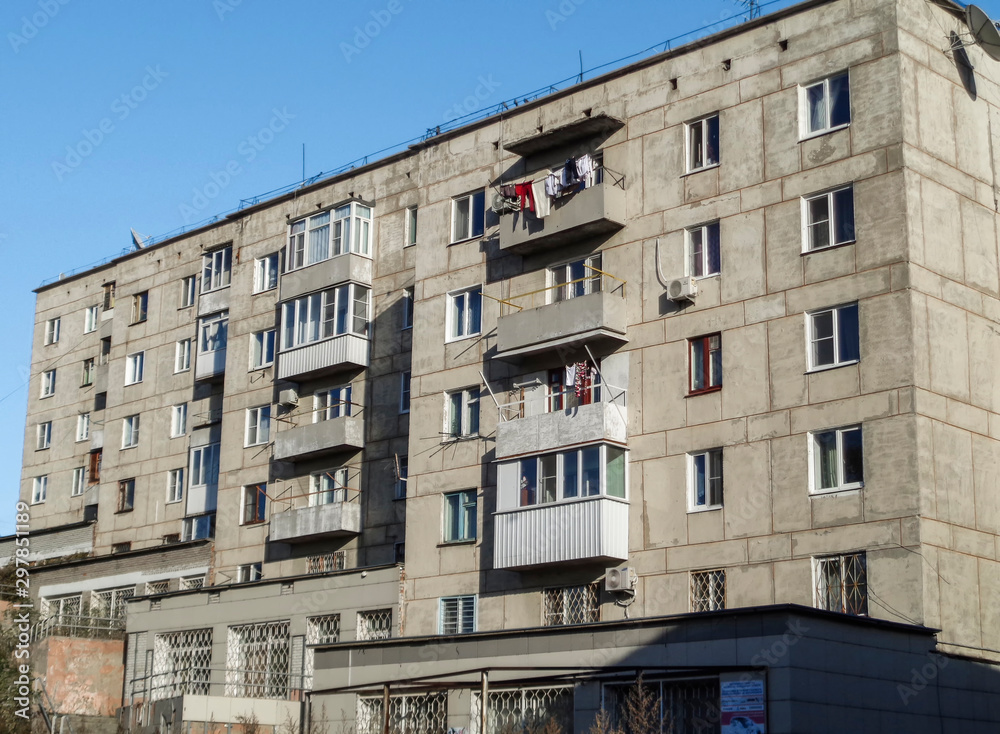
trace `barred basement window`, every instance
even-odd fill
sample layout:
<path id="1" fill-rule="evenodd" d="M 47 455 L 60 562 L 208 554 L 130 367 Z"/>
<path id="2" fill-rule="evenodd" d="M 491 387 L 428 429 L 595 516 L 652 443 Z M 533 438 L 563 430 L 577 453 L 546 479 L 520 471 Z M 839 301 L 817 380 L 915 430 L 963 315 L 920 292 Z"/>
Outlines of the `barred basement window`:
<path id="1" fill-rule="evenodd" d="M 155 635 L 154 641 L 151 700 L 162 700 L 185 694 L 205 695 L 209 693 L 211 668 L 212 628 L 201 629 L 159 634 Z"/>
<path id="2" fill-rule="evenodd" d="M 598 601 L 598 584 L 592 583 L 587 585 L 563 587 L 546 589 L 542 592 L 543 600 L 543 626 L 554 626 L 597 622 L 600 618 L 600 607 Z"/>
<path id="3" fill-rule="evenodd" d="M 380 609 L 360 612 L 357 615 L 357 624 L 356 639 L 360 641 L 365 640 L 383 640 L 390 639 L 392 635 L 392 609 Z"/>
<path id="4" fill-rule="evenodd" d="M 502 734 L 508 732 L 544 731 L 550 722 L 555 722 L 565 732 L 573 731 L 573 689 L 569 687 L 550 688 L 524 688 L 505 690 L 490 690 L 488 694 L 487 729 L 488 734 Z M 471 734 L 480 734 L 481 708 L 481 693 L 475 692 L 472 701 Z"/>
<path id="5" fill-rule="evenodd" d="M 112 554 L 127 552 L 131 550 L 132 545 L 130 541 L 125 541 L 127 542 L 115 543 L 112 546 Z"/>
<path id="6" fill-rule="evenodd" d="M 307 618 L 306 645 L 310 646 L 314 645 L 336 643 L 340 641 L 340 614 L 335 614 Z M 314 650 L 307 647 L 304 663 L 304 680 L 303 687 L 310 690 L 313 686 L 314 662 Z"/>
<path id="7" fill-rule="evenodd" d="M 814 559 L 815 579 L 815 595 L 817 608 L 859 616 L 868 616 L 867 569 L 866 554 L 862 552 L 853 554 L 832 556 Z"/>
<path id="8" fill-rule="evenodd" d="M 389 698 L 389 731 L 411 734 L 436 734 L 447 730 L 447 692 L 394 695 Z M 383 730 L 383 696 L 359 696 L 357 704 L 357 734 L 380 734 Z"/>
<path id="9" fill-rule="evenodd" d="M 312 574 L 324 573 L 329 571 L 344 570 L 346 567 L 346 555 L 345 551 L 337 551 L 327 554 L 307 557 L 307 573 Z"/>
<path id="10" fill-rule="evenodd" d="M 698 612 L 722 610 L 726 608 L 726 579 L 725 570 L 711 570 L 713 571 L 691 572 L 691 611 Z"/>
<path id="11" fill-rule="evenodd" d="M 232 626 L 228 630 L 226 685 L 226 696 L 287 699 L 289 693 L 290 651 L 289 621 L 284 621 Z"/>
<path id="12" fill-rule="evenodd" d="M 199 589 L 204 587 L 205 578 L 203 574 L 198 576 L 182 577 L 180 581 L 180 590 L 192 590 Z"/>

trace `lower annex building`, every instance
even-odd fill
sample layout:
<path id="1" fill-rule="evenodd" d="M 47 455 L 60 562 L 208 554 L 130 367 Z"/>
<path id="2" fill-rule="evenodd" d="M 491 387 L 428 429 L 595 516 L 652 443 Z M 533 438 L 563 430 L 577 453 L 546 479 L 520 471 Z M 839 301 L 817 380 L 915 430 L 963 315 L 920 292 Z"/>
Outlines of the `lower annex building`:
<path id="1" fill-rule="evenodd" d="M 639 673 L 657 695 L 663 732 L 987 731 L 1000 720 L 1000 373 L 1000 278 L 997 243 L 999 64 L 976 47 L 952 51 L 949 34 L 968 35 L 963 9 L 947 0 L 811 0 L 451 131 L 366 166 L 287 192 L 203 227 L 38 288 L 21 495 L 31 514 L 34 589 L 41 608 L 33 655 L 50 716 L 90 727 L 117 715 L 130 732 L 215 734 L 254 716 L 265 732 L 519 731 L 554 720 L 565 731 L 588 731 L 602 705 L 618 720 L 623 700 Z"/>

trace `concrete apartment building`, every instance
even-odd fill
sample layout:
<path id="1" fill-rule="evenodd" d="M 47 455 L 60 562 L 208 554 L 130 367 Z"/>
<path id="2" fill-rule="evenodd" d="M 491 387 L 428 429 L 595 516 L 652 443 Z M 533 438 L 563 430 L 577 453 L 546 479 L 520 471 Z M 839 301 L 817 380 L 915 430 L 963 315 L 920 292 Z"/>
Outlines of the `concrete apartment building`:
<path id="1" fill-rule="evenodd" d="M 639 671 L 659 694 L 668 731 L 978 731 L 1000 722 L 1000 372 L 1000 277 L 996 228 L 1000 65 L 975 46 L 952 50 L 952 34 L 969 39 L 962 8 L 946 0 L 811 0 L 425 141 L 396 155 L 272 198 L 204 227 L 39 288 L 21 495 L 31 505 L 35 590 L 44 601 L 38 646 L 73 638 L 77 627 L 121 630 L 122 715 L 134 731 L 219 732 L 252 712 L 269 731 L 505 731 L 554 718 L 567 730 L 586 731 L 602 704 L 614 711 Z"/>

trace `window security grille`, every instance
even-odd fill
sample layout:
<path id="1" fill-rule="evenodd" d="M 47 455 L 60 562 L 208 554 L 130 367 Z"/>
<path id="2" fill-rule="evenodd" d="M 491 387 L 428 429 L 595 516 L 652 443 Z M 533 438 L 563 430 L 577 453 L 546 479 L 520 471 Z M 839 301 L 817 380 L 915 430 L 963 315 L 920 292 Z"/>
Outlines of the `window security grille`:
<path id="1" fill-rule="evenodd" d="M 331 553 L 322 555 L 310 556 L 307 559 L 307 573 L 312 574 L 324 573 L 329 571 L 342 570 L 346 569 L 346 553 L 343 551 L 338 551 Z"/>
<path id="2" fill-rule="evenodd" d="M 694 613 L 726 609 L 726 579 L 724 570 L 707 571 L 691 573 L 691 609 Z"/>
<path id="3" fill-rule="evenodd" d="M 311 645 L 335 643 L 340 641 L 340 614 L 334 614 L 307 618 L 306 644 Z M 311 689 L 313 685 L 314 665 L 314 650 L 307 648 L 305 657 L 304 688 Z"/>
<path id="4" fill-rule="evenodd" d="M 211 655 L 212 645 L 212 628 L 156 634 L 154 640 L 152 688 L 150 694 L 151 700 L 162 700 L 184 694 L 208 695 L 210 686 Z"/>
<path id="5" fill-rule="evenodd" d="M 147 595 L 168 593 L 169 583 L 167 580 L 159 580 L 161 581 L 147 582 L 145 591 Z"/>
<path id="6" fill-rule="evenodd" d="M 111 620 L 114 626 L 124 627 L 126 612 L 126 601 L 134 596 L 135 590 L 134 586 L 95 592 L 92 597 L 90 610 L 91 616 Z"/>
<path id="7" fill-rule="evenodd" d="M 487 734 L 504 734 L 508 732 L 543 731 L 550 721 L 554 721 L 565 732 L 573 731 L 573 689 L 569 687 L 552 688 L 528 688 L 505 690 L 492 690 L 488 693 Z M 473 692 L 471 734 L 480 734 L 481 708 L 481 694 Z"/>
<path id="8" fill-rule="evenodd" d="M 392 609 L 380 609 L 361 612 L 357 614 L 357 631 L 356 636 L 357 640 L 381 640 L 390 639 L 392 635 Z"/>
<path id="9" fill-rule="evenodd" d="M 290 647 L 289 624 L 287 620 L 279 622 L 270 622 L 229 627 L 228 634 L 226 683 L 226 696 L 237 697 L 270 698 L 283 699 L 289 696 L 290 666 Z"/>
<path id="10" fill-rule="evenodd" d="M 598 601 L 598 584 L 594 583 L 586 585 L 545 589 L 543 593 L 543 625 L 548 626 L 553 626 L 586 623 L 600 621 L 600 611 Z"/>
<path id="11" fill-rule="evenodd" d="M 389 731 L 411 734 L 436 734 L 447 730 L 447 693 L 438 693 L 391 696 L 389 700 Z M 383 700 L 381 696 L 359 696 L 357 706 L 357 734 L 381 734 L 383 730 Z"/>
<path id="12" fill-rule="evenodd" d="M 816 595 L 819 608 L 859 616 L 868 616 L 868 606 L 866 559 L 866 554 L 859 553 L 849 555 L 835 556 L 817 559 L 816 578 Z"/>
<path id="13" fill-rule="evenodd" d="M 682 681 L 647 681 L 644 685 L 649 688 L 659 703 L 660 728 L 649 730 L 667 734 L 678 732 L 697 732 L 701 734 L 718 734 L 721 730 L 720 694 L 718 678 Z M 604 708 L 610 713 L 613 727 L 620 729 L 626 722 L 624 712 L 626 699 L 632 685 L 613 684 L 604 686 Z"/>
<path id="14" fill-rule="evenodd" d="M 81 618 L 82 604 L 82 595 L 71 596 L 53 599 L 43 599 L 42 608 L 42 618 L 47 620 L 47 624 L 53 634 L 72 636 L 78 628 L 87 626 L 87 620 Z"/>
<path id="15" fill-rule="evenodd" d="M 181 578 L 180 585 L 181 590 L 193 590 L 203 588 L 205 579 L 204 576 L 196 576 L 192 577 Z"/>

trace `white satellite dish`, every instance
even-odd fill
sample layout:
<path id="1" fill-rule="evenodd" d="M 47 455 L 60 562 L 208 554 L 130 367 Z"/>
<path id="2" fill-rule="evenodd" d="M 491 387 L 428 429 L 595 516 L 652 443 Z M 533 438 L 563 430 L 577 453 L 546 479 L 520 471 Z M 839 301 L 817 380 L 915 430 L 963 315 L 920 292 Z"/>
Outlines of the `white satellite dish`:
<path id="1" fill-rule="evenodd" d="M 995 60 L 1000 61 L 1000 30 L 995 23 L 982 9 L 975 5 L 969 4 L 966 9 L 966 21 L 976 42 L 984 51 L 988 55 Z"/>

